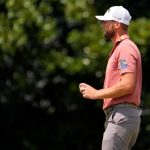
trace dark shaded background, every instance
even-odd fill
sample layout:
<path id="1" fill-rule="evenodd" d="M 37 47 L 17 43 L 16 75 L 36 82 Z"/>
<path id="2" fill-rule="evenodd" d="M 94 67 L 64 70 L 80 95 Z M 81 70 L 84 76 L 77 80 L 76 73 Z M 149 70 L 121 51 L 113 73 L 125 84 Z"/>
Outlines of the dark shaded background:
<path id="1" fill-rule="evenodd" d="M 3 150 L 13 149 L 18 150 L 72 150 L 99 150 L 101 146 L 101 142 L 104 130 L 104 123 L 105 117 L 102 108 L 102 101 L 97 101 L 83 100 L 78 90 L 78 84 L 81 82 L 86 82 L 100 89 L 103 85 L 104 73 L 107 60 L 108 51 L 105 52 L 105 49 L 112 47 L 101 40 L 99 46 L 97 41 L 103 38 L 101 31 L 97 32 L 91 33 L 93 24 L 98 27 L 96 20 L 89 18 L 97 14 L 103 14 L 111 5 L 122 5 L 128 8 L 132 15 L 133 19 L 133 24 L 131 32 L 135 41 L 141 50 L 143 65 L 143 86 L 141 107 L 143 111 L 140 133 L 134 149 L 139 150 L 143 149 L 146 150 L 150 149 L 149 139 L 150 137 L 150 131 L 149 86 L 149 78 L 150 48 L 149 21 L 150 13 L 148 0 L 136 1 L 132 0 L 128 1 L 122 0 L 115 1 L 81 0 L 81 4 L 83 1 L 86 7 L 80 8 L 80 4 L 76 5 L 77 1 L 40 0 L 24 1 L 15 0 L 14 2 L 10 0 L 0 0 L 0 79 L 0 133 L 1 137 L 0 144 L 0 149 Z M 90 11 L 90 17 L 80 18 L 80 13 Z M 90 48 L 84 53 L 88 44 Z M 67 15 L 68 14 L 75 19 L 70 19 Z M 89 50 L 93 48 L 95 51 Z M 87 63 L 91 60 L 91 64 Z"/>

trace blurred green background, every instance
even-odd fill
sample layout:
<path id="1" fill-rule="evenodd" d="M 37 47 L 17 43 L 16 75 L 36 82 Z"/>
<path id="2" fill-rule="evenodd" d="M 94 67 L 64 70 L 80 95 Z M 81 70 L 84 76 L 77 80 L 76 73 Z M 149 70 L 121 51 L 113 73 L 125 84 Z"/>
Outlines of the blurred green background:
<path id="1" fill-rule="evenodd" d="M 143 81 L 142 100 L 141 107 L 143 110 L 141 127 L 137 142 L 134 148 L 136 150 L 150 150 L 150 145 L 149 141 L 150 137 L 150 71 L 150 13 L 149 4 L 148 0 L 137 1 L 133 0 L 118 0 L 114 1 L 108 0 L 0 0 L 0 138 L 0 150 L 59 150 L 100 150 L 102 137 L 104 130 L 104 123 L 105 117 L 102 108 L 102 101 L 92 101 L 83 99 L 79 93 L 78 84 L 81 82 L 85 82 L 97 88 L 102 88 L 103 84 L 105 69 L 109 52 L 112 46 L 111 43 L 106 43 L 100 26 L 100 22 L 96 20 L 95 15 L 102 15 L 110 7 L 114 5 L 122 5 L 128 9 L 132 17 L 131 25 L 129 29 L 129 34 L 138 46 L 142 55 L 143 71 Z"/>

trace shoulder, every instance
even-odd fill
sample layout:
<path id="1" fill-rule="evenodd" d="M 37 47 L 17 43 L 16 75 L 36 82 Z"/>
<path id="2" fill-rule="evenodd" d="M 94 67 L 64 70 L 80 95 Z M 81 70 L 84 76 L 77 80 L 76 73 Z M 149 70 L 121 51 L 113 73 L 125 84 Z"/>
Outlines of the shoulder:
<path id="1" fill-rule="evenodd" d="M 130 48 L 138 50 L 138 48 L 136 44 L 130 39 L 127 39 L 123 40 L 120 44 L 119 43 L 120 47 L 124 48 L 122 47 L 128 48 L 132 49 Z"/>
<path id="2" fill-rule="evenodd" d="M 134 42 L 130 39 L 127 38 L 127 39 L 122 40 L 118 45 L 115 50 L 114 55 L 114 57 L 118 59 L 118 58 L 122 57 L 126 58 L 125 57 L 136 59 L 139 59 L 141 56 L 140 52 L 138 48 Z"/>

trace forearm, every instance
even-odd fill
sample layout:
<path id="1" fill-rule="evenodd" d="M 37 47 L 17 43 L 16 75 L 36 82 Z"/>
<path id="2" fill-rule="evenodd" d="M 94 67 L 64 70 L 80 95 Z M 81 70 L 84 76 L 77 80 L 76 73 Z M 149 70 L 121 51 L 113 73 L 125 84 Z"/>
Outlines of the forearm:
<path id="1" fill-rule="evenodd" d="M 114 87 L 103 89 L 101 89 L 97 91 L 97 99 L 111 98 L 115 98 L 122 97 L 123 96 L 131 93 L 129 89 L 125 88 L 121 88 L 116 86 L 112 86 Z"/>
<path id="2" fill-rule="evenodd" d="M 82 94 L 84 98 L 89 98 L 87 99 L 95 100 L 107 98 L 115 98 L 123 96 L 129 94 L 131 91 L 132 93 L 130 86 L 126 85 L 124 85 L 121 83 L 119 83 L 109 88 L 102 89 L 98 90 L 92 87 L 91 86 L 84 83 L 83 83 L 81 84 L 80 85 L 80 91 Z"/>

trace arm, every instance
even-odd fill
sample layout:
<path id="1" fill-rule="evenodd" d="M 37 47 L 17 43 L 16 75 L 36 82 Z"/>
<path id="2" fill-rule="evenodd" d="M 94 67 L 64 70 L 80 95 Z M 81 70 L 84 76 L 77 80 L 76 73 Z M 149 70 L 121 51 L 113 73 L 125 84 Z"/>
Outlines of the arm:
<path id="1" fill-rule="evenodd" d="M 109 88 L 103 89 L 98 90 L 85 83 L 82 83 L 79 85 L 80 91 L 82 94 L 84 98 L 92 99 L 94 100 L 98 99 L 111 98 L 116 98 L 132 93 L 134 91 L 136 83 L 136 77 L 135 73 L 124 73 L 126 74 L 122 74 L 120 78 L 120 81 L 113 86 Z"/>

